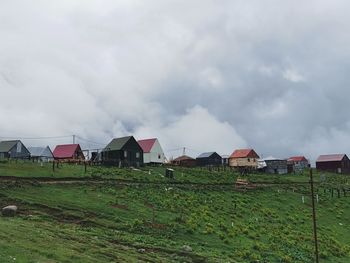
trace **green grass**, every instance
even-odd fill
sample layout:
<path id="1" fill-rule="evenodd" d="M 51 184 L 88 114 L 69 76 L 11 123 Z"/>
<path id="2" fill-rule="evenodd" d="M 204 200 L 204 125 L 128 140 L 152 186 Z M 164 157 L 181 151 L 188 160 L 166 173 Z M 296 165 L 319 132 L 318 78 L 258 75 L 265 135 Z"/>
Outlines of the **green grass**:
<path id="1" fill-rule="evenodd" d="M 165 168 L 154 167 L 138 170 L 95 167 L 89 167 L 86 175 L 82 166 L 72 165 L 63 165 L 54 177 L 80 177 L 124 179 L 149 182 L 164 182 L 169 184 L 160 185 L 144 184 L 129 186 L 124 186 L 109 182 L 94 184 L 33 185 L 29 182 L 0 183 L 0 206 L 15 204 L 19 206 L 19 215 L 14 218 L 0 217 L 0 254 L 1 262 L 204 262 L 313 262 L 311 203 L 308 185 L 289 185 L 290 182 L 308 182 L 308 174 L 281 176 L 254 174 L 248 176 L 249 181 L 286 183 L 243 192 L 236 191 L 232 186 L 239 174 L 229 171 L 210 171 L 203 169 L 193 169 L 175 168 L 175 182 L 191 183 L 194 185 L 175 185 L 163 176 Z M 348 179 L 343 176 L 327 174 L 326 181 L 316 186 L 320 200 L 317 207 L 321 262 L 350 262 L 350 197 L 332 198 L 329 192 L 323 192 L 323 187 L 347 187 Z M 31 163 L 0 163 L 0 175 L 27 177 L 39 176 L 48 177 L 47 168 Z M 197 186 L 194 183 L 229 184 L 223 188 L 213 185 Z M 189 253 L 183 251 L 183 245 L 189 245 L 194 251 Z M 320 180 L 321 174 L 315 173 L 316 180 Z M 153 222 L 152 205 L 155 212 L 155 222 Z M 305 196 L 305 203 L 300 199 Z"/>

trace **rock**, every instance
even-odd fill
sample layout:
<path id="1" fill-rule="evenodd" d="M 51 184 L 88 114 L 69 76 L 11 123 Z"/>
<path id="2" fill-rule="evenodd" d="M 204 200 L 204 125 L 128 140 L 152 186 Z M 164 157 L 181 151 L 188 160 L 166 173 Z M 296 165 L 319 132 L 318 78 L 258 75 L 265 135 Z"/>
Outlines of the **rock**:
<path id="1" fill-rule="evenodd" d="M 9 205 L 11 206 L 7 206 L 3 208 L 2 209 L 2 215 L 6 217 L 14 217 L 16 215 L 18 208 L 18 207 L 14 205 Z"/>
<path id="2" fill-rule="evenodd" d="M 140 248 L 142 249 L 138 249 L 138 252 L 141 253 L 145 253 L 146 251 L 147 250 Z"/>
<path id="3" fill-rule="evenodd" d="M 190 246 L 186 245 L 185 244 L 182 248 L 183 251 L 188 252 L 192 252 L 193 250 Z"/>

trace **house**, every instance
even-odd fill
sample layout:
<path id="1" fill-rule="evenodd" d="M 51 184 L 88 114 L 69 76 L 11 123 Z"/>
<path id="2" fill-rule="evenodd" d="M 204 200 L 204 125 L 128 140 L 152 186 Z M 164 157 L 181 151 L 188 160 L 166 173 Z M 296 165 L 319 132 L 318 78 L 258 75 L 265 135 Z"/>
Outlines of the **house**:
<path id="1" fill-rule="evenodd" d="M 65 145 L 57 145 L 53 152 L 54 159 L 57 160 L 65 160 L 78 161 L 85 160 L 85 157 L 83 153 L 79 144 L 67 144 Z"/>
<path id="2" fill-rule="evenodd" d="M 258 154 L 252 149 L 239 149 L 234 151 L 231 155 L 229 159 L 229 166 L 235 168 L 241 168 L 256 169 L 258 165 L 256 161 L 260 158 Z"/>
<path id="3" fill-rule="evenodd" d="M 309 161 L 303 156 L 292 156 L 294 157 L 290 157 L 287 161 L 288 167 L 288 171 L 289 173 L 294 172 L 301 172 L 305 169 L 309 167 Z"/>
<path id="4" fill-rule="evenodd" d="M 229 166 L 229 159 L 230 155 L 223 155 L 221 156 L 222 158 L 222 165 L 225 166 Z"/>
<path id="5" fill-rule="evenodd" d="M 186 155 L 183 155 L 173 160 L 172 163 L 175 165 L 186 167 L 195 167 L 196 165 L 196 160 L 193 158 Z"/>
<path id="6" fill-rule="evenodd" d="M 47 147 L 28 147 L 28 149 L 30 153 L 30 158 L 33 160 L 40 162 L 48 162 L 53 160 L 54 159 L 53 154 L 49 146 L 45 146 Z"/>
<path id="7" fill-rule="evenodd" d="M 267 173 L 274 174 L 286 174 L 288 173 L 288 169 L 287 160 L 285 159 L 281 159 L 272 157 L 268 157 L 263 159 L 258 160 L 258 168 Z"/>
<path id="8" fill-rule="evenodd" d="M 350 173 L 350 161 L 347 155 L 345 154 L 332 154 L 328 155 L 323 155 L 319 156 L 316 162 L 316 166 L 317 170 L 321 171 L 325 171 L 337 173 L 342 174 Z"/>
<path id="9" fill-rule="evenodd" d="M 199 155 L 196 159 L 197 165 L 200 166 L 221 166 L 222 164 L 222 157 L 218 154 L 215 152 L 207 152 Z"/>
<path id="10" fill-rule="evenodd" d="M 149 139 L 139 140 L 138 142 L 141 147 L 143 151 L 143 160 L 144 164 L 163 164 L 165 161 L 165 155 L 161 146 L 158 140 L 159 139 L 154 138 L 153 139 Z"/>
<path id="11" fill-rule="evenodd" d="M 13 140 L 9 141 L 1 141 L 0 144 L 0 159 L 7 159 L 11 158 L 16 159 L 29 159 L 30 157 L 30 153 L 23 143 L 19 140 Z"/>
<path id="12" fill-rule="evenodd" d="M 116 165 L 119 167 L 124 167 L 133 166 L 138 167 L 144 165 L 143 156 L 143 149 L 135 139 L 133 136 L 126 136 L 128 137 L 115 138 L 105 147 L 101 153 L 100 157 L 103 164 L 108 165 Z"/>

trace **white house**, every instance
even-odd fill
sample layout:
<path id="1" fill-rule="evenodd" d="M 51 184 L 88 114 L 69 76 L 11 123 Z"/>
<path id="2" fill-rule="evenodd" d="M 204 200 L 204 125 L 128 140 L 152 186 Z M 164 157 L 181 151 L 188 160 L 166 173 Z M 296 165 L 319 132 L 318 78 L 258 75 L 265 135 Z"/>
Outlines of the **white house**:
<path id="1" fill-rule="evenodd" d="M 157 138 L 154 138 L 150 139 L 146 139 L 137 141 L 143 150 L 143 159 L 145 164 L 151 164 L 149 163 L 159 164 L 163 164 L 165 161 L 165 155 L 161 146 Z"/>

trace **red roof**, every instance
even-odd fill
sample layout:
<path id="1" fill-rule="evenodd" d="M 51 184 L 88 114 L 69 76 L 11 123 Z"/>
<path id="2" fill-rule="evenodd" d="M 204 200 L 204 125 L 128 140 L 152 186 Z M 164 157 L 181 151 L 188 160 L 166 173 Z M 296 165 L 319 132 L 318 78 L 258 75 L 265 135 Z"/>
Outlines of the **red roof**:
<path id="1" fill-rule="evenodd" d="M 342 161 L 343 159 L 346 155 L 344 154 L 331 154 L 329 155 L 320 155 L 317 160 L 316 162 L 331 162 Z"/>
<path id="2" fill-rule="evenodd" d="M 53 153 L 54 158 L 59 159 L 64 159 L 73 158 L 76 151 L 81 151 L 80 145 L 78 144 L 68 144 L 66 145 L 57 145 Z"/>
<path id="3" fill-rule="evenodd" d="M 139 144 L 143 150 L 144 153 L 149 153 L 151 150 L 157 139 L 155 138 L 151 139 L 139 140 L 138 142 Z"/>
<path id="4" fill-rule="evenodd" d="M 298 162 L 305 161 L 309 161 L 303 156 L 293 156 L 295 157 L 291 157 L 287 160 L 289 161 Z"/>
<path id="5" fill-rule="evenodd" d="M 257 154 L 253 149 L 237 149 L 239 150 L 235 150 L 231 155 L 230 158 L 260 158 Z"/>

